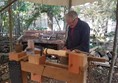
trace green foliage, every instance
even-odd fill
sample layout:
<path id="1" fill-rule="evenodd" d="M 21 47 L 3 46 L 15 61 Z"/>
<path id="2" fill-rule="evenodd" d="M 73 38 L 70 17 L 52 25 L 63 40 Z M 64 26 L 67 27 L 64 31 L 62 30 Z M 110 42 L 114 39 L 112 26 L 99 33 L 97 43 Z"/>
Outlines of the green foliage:
<path id="1" fill-rule="evenodd" d="M 22 3 L 20 9 L 19 7 L 19 11 L 24 12 L 25 10 L 25 13 L 28 9 L 26 4 L 24 3 Z"/>
<path id="2" fill-rule="evenodd" d="M 50 13 L 54 15 L 58 15 L 61 11 L 60 8 L 62 7 L 58 6 L 54 6 L 46 5 L 42 5 L 41 4 L 40 9 L 42 13 L 46 12 L 44 13 Z"/>
<path id="3" fill-rule="evenodd" d="M 42 31 L 48 29 L 45 27 L 36 27 L 36 30 L 41 30 Z"/>
<path id="4" fill-rule="evenodd" d="M 25 0 L 20 0 L 16 2 L 14 2 L 16 3 L 12 5 L 12 15 L 13 19 L 12 19 L 14 24 L 13 24 L 15 28 L 14 29 L 19 27 L 15 27 L 18 25 L 17 22 L 16 22 L 19 18 L 20 23 L 19 21 L 20 25 L 19 23 L 20 28 L 21 26 L 21 30 L 22 32 L 25 28 L 26 31 L 29 27 L 29 26 L 33 24 L 35 20 L 37 20 L 38 17 L 40 17 L 41 13 L 47 13 L 47 15 L 49 14 L 55 17 L 59 20 L 63 19 L 62 18 L 60 15 L 61 9 L 61 7 L 57 6 L 52 6 L 39 4 L 28 2 L 23 1 Z M 9 20 L 8 17 L 8 13 L 9 12 L 5 11 L 1 19 L 2 19 L 2 26 L 4 27 L 4 31 L 8 31 L 7 30 L 9 26 L 8 24 Z M 8 0 L 0 0 L 0 2 L 4 1 L 5 3 L 5 5 L 1 6 L 0 5 L 0 9 L 7 5 Z"/>
<path id="5" fill-rule="evenodd" d="M 38 16 L 39 18 L 40 14 L 38 10 L 37 12 L 32 15 L 32 16 L 25 20 L 26 22 L 26 26 L 27 28 L 31 25 L 33 21 L 37 19 Z"/>
<path id="6" fill-rule="evenodd" d="M 77 11 L 80 17 L 85 17 L 83 18 L 87 19 L 87 23 L 89 19 L 90 23 L 89 21 L 90 24 L 92 29 L 91 28 L 92 36 L 91 34 L 92 39 L 91 37 L 92 41 L 91 39 L 92 42 L 96 42 L 98 46 L 99 44 L 100 46 L 100 42 L 101 43 L 105 44 L 104 43 L 109 41 L 111 39 L 113 42 L 113 36 L 115 35 L 110 33 L 110 36 L 107 32 L 109 19 L 111 23 L 111 20 L 115 22 L 116 20 L 116 1 L 118 0 L 99 0 L 91 4 L 88 4 L 76 7 L 76 11 Z"/>
<path id="7" fill-rule="evenodd" d="M 24 0 L 20 0 L 16 3 L 18 3 L 16 8 L 12 7 L 13 12 L 12 17 L 13 15 L 14 26 L 15 28 L 15 23 L 17 22 L 15 22 L 19 17 L 21 29 L 22 32 L 24 29 L 28 29 L 30 25 L 31 25 L 36 21 L 39 16 L 40 18 L 41 13 L 46 13 L 47 15 L 49 14 L 53 17 L 57 19 L 58 21 L 63 19 L 63 18 L 60 14 L 62 11 L 63 13 L 63 7 L 57 6 L 53 6 L 38 4 L 31 3 L 29 2 L 25 2 Z M 99 0 L 99 2 L 95 2 L 95 3 L 88 6 L 84 5 L 86 6 L 80 6 L 75 9 L 78 11 L 78 14 L 84 14 L 85 19 L 86 18 L 89 18 L 93 20 L 93 22 L 92 22 L 94 26 L 96 32 L 100 32 L 99 28 L 100 30 L 102 27 L 104 31 L 104 28 L 103 27 L 105 26 L 106 20 L 111 19 L 115 21 L 116 3 L 117 0 Z M 9 26 L 8 23 L 9 19 L 8 18 L 8 13 L 6 10 L 2 16 L 1 14 L 2 26 L 3 26 L 5 31 L 7 31 Z M 5 5 L 1 6 L 0 5 L 0 9 L 6 5 L 8 0 L 0 0 L 0 2 L 3 1 L 5 1 Z M 14 6 L 14 5 L 15 4 L 11 5 Z M 17 15 L 17 19 L 16 17 Z"/>
<path id="8" fill-rule="evenodd" d="M 79 14 L 83 14 L 84 17 L 89 19 L 93 22 L 91 22 L 93 26 L 94 31 L 96 36 L 100 37 L 102 33 L 103 34 L 106 32 L 107 28 L 108 19 L 109 20 L 113 19 L 111 20 L 115 21 L 116 19 L 115 15 L 116 5 L 116 0 L 111 0 L 113 1 L 109 0 L 100 0 L 93 3 L 94 4 L 89 4 L 81 6 L 80 6 L 77 8 L 75 9 L 77 10 Z"/>
<path id="9" fill-rule="evenodd" d="M 26 12 L 31 10 L 33 5 L 33 3 L 21 1 L 18 3 L 20 4 L 19 11 L 22 12 Z"/>

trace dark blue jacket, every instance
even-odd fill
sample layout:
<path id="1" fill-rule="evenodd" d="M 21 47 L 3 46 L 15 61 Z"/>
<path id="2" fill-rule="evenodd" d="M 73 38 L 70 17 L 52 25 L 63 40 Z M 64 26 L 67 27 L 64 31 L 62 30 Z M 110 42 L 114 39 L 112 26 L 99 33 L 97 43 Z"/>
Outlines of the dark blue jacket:
<path id="1" fill-rule="evenodd" d="M 89 52 L 89 43 L 90 33 L 90 29 L 89 25 L 85 22 L 80 20 L 79 18 L 78 21 L 78 22 L 76 26 L 74 28 L 72 36 L 71 34 L 72 28 L 69 27 L 67 40 L 66 41 L 66 45 L 65 43 L 66 48 L 72 50 L 77 49 L 85 52 Z"/>

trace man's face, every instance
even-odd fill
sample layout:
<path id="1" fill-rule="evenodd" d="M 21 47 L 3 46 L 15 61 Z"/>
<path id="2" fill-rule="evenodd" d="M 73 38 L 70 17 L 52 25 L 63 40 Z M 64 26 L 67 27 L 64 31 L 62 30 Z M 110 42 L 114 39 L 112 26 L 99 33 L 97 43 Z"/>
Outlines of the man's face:
<path id="1" fill-rule="evenodd" d="M 72 28 L 75 26 L 75 22 L 76 18 L 74 19 L 71 17 L 66 17 L 66 21 L 68 25 Z"/>

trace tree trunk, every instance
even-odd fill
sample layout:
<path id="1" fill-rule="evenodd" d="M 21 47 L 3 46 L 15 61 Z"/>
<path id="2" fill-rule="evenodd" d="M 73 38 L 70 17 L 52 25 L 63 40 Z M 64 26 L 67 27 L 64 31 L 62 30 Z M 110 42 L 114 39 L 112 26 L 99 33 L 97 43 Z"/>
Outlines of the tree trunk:
<path id="1" fill-rule="evenodd" d="M 21 25 L 20 21 L 19 12 L 17 17 L 18 29 L 18 34 L 16 35 L 20 36 L 21 34 L 21 28 L 20 23 Z"/>
<path id="2" fill-rule="evenodd" d="M 117 43 L 118 39 L 118 0 L 117 0 L 117 4 L 116 15 L 116 26 L 114 40 L 113 51 L 113 55 L 111 63 L 111 68 L 110 66 L 109 74 L 108 83 L 112 83 L 113 72 L 114 70 L 114 66 L 117 56 L 117 52 L 118 46 L 117 48 L 118 44 L 118 41 Z"/>
<path id="3" fill-rule="evenodd" d="M 2 36 L 2 28 L 3 30 L 2 25 L 2 15 L 1 13 L 0 20 L 0 36 Z"/>
<path id="4" fill-rule="evenodd" d="M 53 29 L 53 14 L 51 13 L 47 13 L 48 19 L 48 26 L 52 31 Z"/>
<path id="5" fill-rule="evenodd" d="M 66 31 L 66 23 L 64 19 L 64 25 L 63 30 Z M 68 8 L 64 7 L 64 17 L 65 15 L 67 9 Z"/>
<path id="6" fill-rule="evenodd" d="M 20 23 L 21 25 L 20 21 L 19 12 L 18 13 L 17 18 L 18 30 L 18 34 L 16 35 L 20 36 L 21 34 L 21 27 Z M 19 6 L 19 1 L 17 1 L 17 3 L 16 8 L 18 5 L 18 9 L 20 5 Z"/>
<path id="7" fill-rule="evenodd" d="M 59 21 L 55 15 L 55 19 L 59 28 L 59 31 L 61 31 L 61 27 L 59 23 Z"/>
<path id="8" fill-rule="evenodd" d="M 106 26 L 105 31 L 105 35 L 107 33 L 108 27 L 108 20 L 107 18 L 106 22 L 105 26 L 106 24 L 105 28 Z"/>
<path id="9" fill-rule="evenodd" d="M 18 38 L 21 34 L 20 33 L 21 30 L 20 29 L 20 22 L 19 11 L 18 14 L 15 14 L 14 17 L 15 30 L 15 34 Z M 13 6 L 14 10 L 17 10 L 17 7 L 19 7 L 19 1 L 13 4 L 15 5 Z"/>
<path id="10" fill-rule="evenodd" d="M 13 51 L 13 38 L 12 33 L 13 29 L 12 18 L 12 10 L 10 5 L 8 10 L 9 18 L 9 34 L 10 46 L 10 52 Z M 12 1 L 10 0 L 7 2 L 10 3 Z"/>

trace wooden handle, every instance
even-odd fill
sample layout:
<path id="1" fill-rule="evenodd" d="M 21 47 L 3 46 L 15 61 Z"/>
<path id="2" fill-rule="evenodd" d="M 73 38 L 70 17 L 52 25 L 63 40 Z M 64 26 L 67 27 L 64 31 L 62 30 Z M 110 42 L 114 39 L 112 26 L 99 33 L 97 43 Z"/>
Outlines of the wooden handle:
<path id="1" fill-rule="evenodd" d="M 61 56 L 67 56 L 67 52 L 63 50 L 58 50 L 48 49 L 44 49 L 43 53 L 45 54 L 49 54 Z"/>

